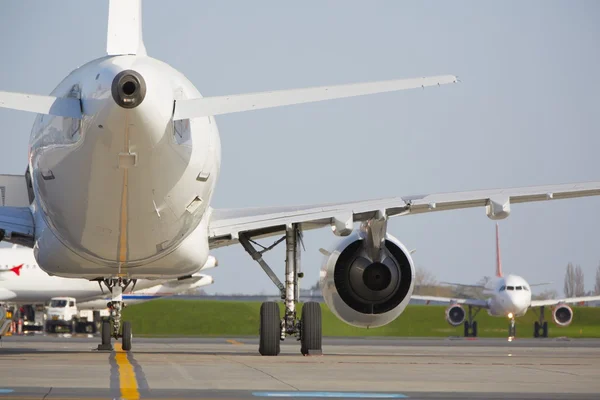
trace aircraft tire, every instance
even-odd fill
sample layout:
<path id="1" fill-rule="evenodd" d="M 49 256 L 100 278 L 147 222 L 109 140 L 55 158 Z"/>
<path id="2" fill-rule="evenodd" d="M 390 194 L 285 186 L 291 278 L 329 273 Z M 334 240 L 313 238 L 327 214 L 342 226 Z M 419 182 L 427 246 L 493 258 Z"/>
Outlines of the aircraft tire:
<path id="1" fill-rule="evenodd" d="M 477 321 L 473 321 L 472 326 L 471 333 L 471 337 L 477 337 Z"/>
<path id="2" fill-rule="evenodd" d="M 308 302 L 303 305 L 301 320 L 301 353 L 304 355 L 317 354 L 321 354 L 322 350 L 322 318 L 320 304 L 317 302 Z"/>
<path id="3" fill-rule="evenodd" d="M 125 351 L 130 351 L 132 347 L 132 333 L 131 322 L 127 321 L 125 321 L 124 323 L 123 321 L 122 334 L 122 349 Z"/>
<path id="4" fill-rule="evenodd" d="M 540 336 L 540 325 L 538 321 L 535 321 L 534 324 L 534 338 L 539 338 Z"/>
<path id="5" fill-rule="evenodd" d="M 465 321 L 464 324 L 464 337 L 469 337 L 470 335 L 470 325 L 468 321 Z"/>
<path id="6" fill-rule="evenodd" d="M 279 304 L 276 302 L 265 302 L 261 304 L 260 313 L 259 345 L 259 353 L 264 356 L 277 356 L 280 352 L 280 342 L 281 328 Z"/>
<path id="7" fill-rule="evenodd" d="M 101 334 L 102 345 L 110 345 L 111 339 L 111 326 L 110 322 L 106 321 L 102 323 Z"/>
<path id="8" fill-rule="evenodd" d="M 548 338 L 548 323 L 546 322 L 544 322 L 542 326 L 542 337 L 547 338 Z"/>

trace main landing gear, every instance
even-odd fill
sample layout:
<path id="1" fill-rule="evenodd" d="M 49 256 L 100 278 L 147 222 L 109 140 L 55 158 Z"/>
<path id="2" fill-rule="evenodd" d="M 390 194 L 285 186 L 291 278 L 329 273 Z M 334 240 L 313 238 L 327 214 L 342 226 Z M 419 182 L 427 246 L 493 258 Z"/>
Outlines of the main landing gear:
<path id="1" fill-rule="evenodd" d="M 285 340 L 286 336 L 295 336 L 301 345 L 301 354 L 306 355 L 313 355 L 322 354 L 322 320 L 320 304 L 316 302 L 308 302 L 303 305 L 300 319 L 297 318 L 296 305 L 299 299 L 299 290 L 298 279 L 304 277 L 300 270 L 300 256 L 301 232 L 298 224 L 291 224 L 286 226 L 285 236 L 277 241 L 270 247 L 261 246 L 243 234 L 239 234 L 239 240 L 243 247 L 251 256 L 260 265 L 280 291 L 285 308 L 282 319 L 278 302 L 266 302 L 261 305 L 260 314 L 259 341 L 259 353 L 264 356 L 277 356 L 280 352 L 280 342 Z M 285 285 L 280 281 L 272 270 L 262 258 L 262 254 L 270 250 L 285 239 L 286 246 L 285 277 Z M 255 249 L 252 243 L 262 247 L 261 252 Z"/>
<path id="2" fill-rule="evenodd" d="M 132 291 L 135 286 L 136 280 L 116 278 L 102 280 L 112 295 L 111 301 L 107 305 L 110 310 L 110 316 L 108 321 L 103 321 L 101 328 L 101 338 L 102 342 L 98 346 L 98 350 L 107 350 L 112 351 L 113 347 L 111 343 L 111 338 L 117 339 L 122 339 L 122 350 L 129 351 L 132 347 L 132 332 L 131 323 L 127 321 L 121 322 L 121 312 L 125 305 L 122 300 L 122 294 L 132 282 L 133 284 Z M 101 287 L 102 282 L 99 282 Z"/>
<path id="3" fill-rule="evenodd" d="M 540 306 L 540 312 L 538 317 L 538 321 L 534 321 L 534 338 L 548 338 L 548 324 L 546 320 L 545 322 L 545 310 L 544 306 Z"/>
<path id="4" fill-rule="evenodd" d="M 470 304 L 468 307 L 468 320 L 464 322 L 464 336 L 467 337 L 477 337 L 477 321 L 474 321 L 475 316 L 477 315 L 480 310 L 478 307 L 473 313 L 473 308 Z"/>

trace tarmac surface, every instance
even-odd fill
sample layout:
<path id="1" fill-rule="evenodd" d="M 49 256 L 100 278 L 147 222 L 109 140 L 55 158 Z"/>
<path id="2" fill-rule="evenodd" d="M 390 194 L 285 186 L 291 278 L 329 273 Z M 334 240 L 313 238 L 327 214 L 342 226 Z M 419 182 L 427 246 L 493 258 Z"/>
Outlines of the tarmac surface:
<path id="1" fill-rule="evenodd" d="M 34 335 L 5 337 L 0 342 L 0 398 L 31 399 L 109 399 L 166 398 L 173 399 L 212 398 L 216 399 L 303 398 L 398 398 L 421 399 L 600 399 L 600 339 L 516 339 L 510 342 L 505 339 L 461 338 L 435 339 L 391 338 L 323 338 L 323 356 L 301 356 L 298 343 L 291 337 L 282 343 L 280 356 L 262 358 L 258 353 L 258 338 L 134 338 L 133 349 L 130 353 L 122 351 L 118 342 L 114 343 L 114 351 L 96 351 L 99 338 L 83 335 L 79 337 Z"/>

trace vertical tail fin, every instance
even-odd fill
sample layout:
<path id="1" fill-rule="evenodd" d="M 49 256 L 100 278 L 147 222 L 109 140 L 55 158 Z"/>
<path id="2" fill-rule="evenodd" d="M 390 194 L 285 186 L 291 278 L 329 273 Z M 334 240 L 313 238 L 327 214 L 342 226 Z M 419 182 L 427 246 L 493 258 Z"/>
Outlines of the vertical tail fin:
<path id="1" fill-rule="evenodd" d="M 499 227 L 497 222 L 496 224 L 496 275 L 497 277 L 501 277 L 503 276 L 502 269 L 500 252 L 499 235 Z"/>
<path id="2" fill-rule="evenodd" d="M 122 55 L 126 54 L 137 55 L 146 55 L 146 50 L 143 42 L 142 31 L 142 9 L 141 0 L 109 0 L 108 26 L 107 35 L 107 45 L 106 50 L 108 55 Z"/>

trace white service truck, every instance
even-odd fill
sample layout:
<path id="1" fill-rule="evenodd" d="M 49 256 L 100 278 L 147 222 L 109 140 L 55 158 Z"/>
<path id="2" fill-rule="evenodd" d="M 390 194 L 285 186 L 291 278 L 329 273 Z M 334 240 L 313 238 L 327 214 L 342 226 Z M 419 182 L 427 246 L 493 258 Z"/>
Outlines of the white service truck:
<path id="1" fill-rule="evenodd" d="M 101 322 L 101 317 L 105 317 L 109 316 L 108 310 L 104 311 L 78 310 L 77 306 L 76 299 L 71 297 L 53 297 L 50 301 L 46 311 L 45 331 L 49 333 L 58 333 L 67 330 L 71 333 L 96 333 Z"/>

